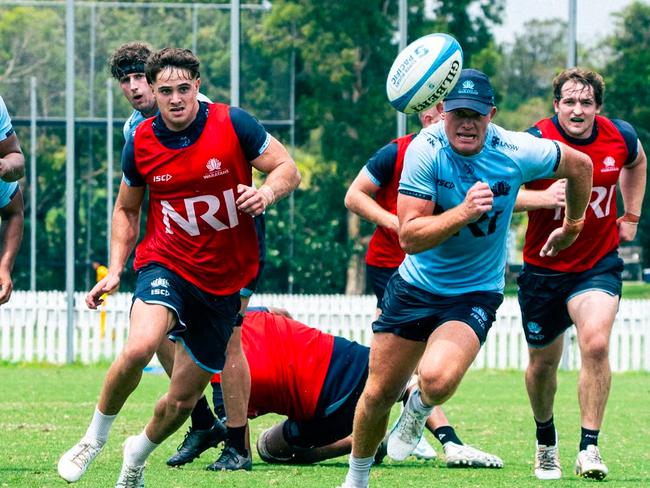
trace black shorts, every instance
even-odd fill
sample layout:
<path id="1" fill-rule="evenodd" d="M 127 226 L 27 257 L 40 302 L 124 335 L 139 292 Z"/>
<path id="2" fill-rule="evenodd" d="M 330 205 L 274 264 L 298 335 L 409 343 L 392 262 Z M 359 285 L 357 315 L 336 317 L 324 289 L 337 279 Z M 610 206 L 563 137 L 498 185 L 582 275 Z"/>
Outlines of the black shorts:
<path id="1" fill-rule="evenodd" d="M 522 316 L 522 324 L 527 342 L 530 347 L 545 347 L 551 343 L 574 323 L 568 312 L 567 302 L 572 298 L 587 291 L 599 290 L 613 296 L 621 296 L 623 263 L 616 250 L 603 257 L 592 269 L 578 273 L 564 273 L 531 265 L 525 264 L 517 280 L 519 287 L 518 298 Z"/>
<path id="2" fill-rule="evenodd" d="M 290 445 L 302 448 L 322 447 L 351 435 L 355 409 L 366 382 L 368 373 L 369 348 L 336 336 L 328 371 L 321 392 L 315 414 L 313 419 L 300 421 L 287 418 L 283 425 L 283 434 L 285 439 Z"/>
<path id="3" fill-rule="evenodd" d="M 373 291 L 377 298 L 377 308 L 381 308 L 381 304 L 385 291 L 386 286 L 390 278 L 398 269 L 398 267 L 390 268 L 373 266 L 373 265 L 366 264 L 366 271 L 367 279 L 371 284 Z"/>
<path id="4" fill-rule="evenodd" d="M 149 264 L 138 271 L 133 301 L 139 299 L 146 303 L 162 305 L 174 311 L 177 318 L 177 324 L 169 333 L 169 338 L 173 341 L 180 341 L 189 355 L 199 367 L 209 372 L 216 373 L 222 370 L 225 360 L 225 353 L 227 344 L 237 320 L 240 303 L 239 293 L 223 296 L 214 295 L 203 291 L 173 272 L 158 264 Z"/>
<path id="5" fill-rule="evenodd" d="M 399 273 L 394 273 L 389 282 L 381 306 L 382 313 L 372 326 L 374 333 L 384 332 L 391 333 L 410 340 L 426 342 L 431 333 L 441 324 L 451 321 L 459 321 L 469 325 L 476 334 L 481 344 L 485 342 L 488 332 L 496 317 L 496 311 L 503 300 L 503 295 L 495 292 L 473 292 L 452 296 L 440 296 L 421 289 L 406 282 Z"/>

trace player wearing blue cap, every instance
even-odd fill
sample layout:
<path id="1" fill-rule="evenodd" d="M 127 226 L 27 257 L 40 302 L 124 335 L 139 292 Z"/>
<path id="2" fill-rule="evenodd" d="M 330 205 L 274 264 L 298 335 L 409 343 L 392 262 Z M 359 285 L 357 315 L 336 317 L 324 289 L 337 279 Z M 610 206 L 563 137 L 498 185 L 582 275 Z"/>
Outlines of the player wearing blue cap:
<path id="1" fill-rule="evenodd" d="M 405 459 L 417 444 L 432 408 L 443 403 L 452 396 L 485 340 L 503 296 L 507 233 L 519 187 L 525 182 L 541 178 L 567 178 L 567 211 L 563 226 L 550 233 L 542 252 L 551 256 L 573 243 L 582 228 L 582 220 L 591 189 L 591 162 L 589 157 L 558 142 L 533 138 L 530 134 L 506 131 L 490 122 L 496 113 L 493 90 L 487 76 L 479 71 L 466 68 L 442 105 L 444 123 L 433 125 L 421 131 L 406 151 L 397 204 L 400 243 L 407 254 L 397 273 L 390 278 L 381 307 L 382 315 L 374 322 L 368 379 L 355 413 L 352 451 L 349 470 L 343 486 L 347 488 L 367 487 L 372 459 L 385 431 L 391 408 L 418 363 L 419 385 L 411 394 L 405 408 L 388 441 L 388 455 L 395 459 Z"/>

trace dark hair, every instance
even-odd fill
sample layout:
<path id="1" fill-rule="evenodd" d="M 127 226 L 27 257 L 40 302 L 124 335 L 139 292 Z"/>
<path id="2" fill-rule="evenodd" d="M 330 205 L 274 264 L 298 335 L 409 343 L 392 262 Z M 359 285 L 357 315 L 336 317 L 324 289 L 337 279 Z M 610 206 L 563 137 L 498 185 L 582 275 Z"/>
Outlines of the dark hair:
<path id="1" fill-rule="evenodd" d="M 137 41 L 123 44 L 112 54 L 108 61 L 109 68 L 112 76 L 118 80 L 131 73 L 145 73 L 144 69 L 147 58 L 151 55 L 152 51 L 151 46 L 143 42 Z"/>
<path id="2" fill-rule="evenodd" d="M 595 101 L 598 106 L 602 106 L 604 99 L 605 83 L 601 75 L 594 71 L 576 67 L 564 70 L 557 75 L 553 80 L 553 91 L 555 100 L 560 101 L 562 97 L 561 91 L 565 83 L 569 81 L 573 81 L 584 86 L 591 86 L 593 89 Z"/>
<path id="3" fill-rule="evenodd" d="M 201 77 L 199 71 L 200 63 L 197 57 L 189 49 L 173 48 L 168 47 L 152 54 L 148 59 L 145 66 L 145 73 L 148 83 L 153 84 L 158 74 L 167 67 L 171 67 L 187 71 L 193 80 Z"/>

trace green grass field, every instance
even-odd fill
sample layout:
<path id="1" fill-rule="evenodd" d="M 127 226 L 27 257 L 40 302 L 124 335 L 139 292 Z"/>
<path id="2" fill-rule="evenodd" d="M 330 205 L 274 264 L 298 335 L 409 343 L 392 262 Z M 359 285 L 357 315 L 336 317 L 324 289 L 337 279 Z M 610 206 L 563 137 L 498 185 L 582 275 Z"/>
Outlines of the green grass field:
<path id="1" fill-rule="evenodd" d="M 439 461 L 410 460 L 402 463 L 387 462 L 371 471 L 371 487 L 416 487 L 433 486 L 456 487 L 573 487 L 592 482 L 578 479 L 573 473 L 579 432 L 579 419 L 575 389 L 577 374 L 561 373 L 555 415 L 559 433 L 564 475 L 561 481 L 541 483 L 532 474 L 534 430 L 521 372 L 471 371 L 456 395 L 445 407 L 446 413 L 464 441 L 500 455 L 506 464 L 503 470 L 448 469 Z M 85 431 L 107 366 L 64 366 L 0 365 L 0 447 L 0 487 L 63 487 L 67 484 L 58 478 L 55 468 L 59 455 L 76 442 Z M 650 433 L 650 374 L 615 374 L 600 446 L 603 456 L 610 468 L 610 476 L 605 480 L 608 486 L 631 487 L 650 487 L 650 450 L 646 447 Z M 146 472 L 146 485 L 150 488 L 201 487 L 334 487 L 341 483 L 346 473 L 347 458 L 343 457 L 310 467 L 276 467 L 264 464 L 255 456 L 253 472 L 221 473 L 207 472 L 203 468 L 217 457 L 218 451 L 213 448 L 192 464 L 180 469 L 169 469 L 164 463 L 184 436 L 180 430 L 156 450 L 149 460 Z M 126 436 L 140 431 L 151 414 L 154 403 L 168 385 L 164 376 L 145 374 L 140 386 L 116 421 L 108 444 L 81 481 L 75 485 L 81 488 L 113 487 L 121 465 L 121 444 Z M 279 418 L 267 416 L 251 422 L 254 436 Z M 430 442 L 441 452 L 438 442 L 429 435 Z"/>

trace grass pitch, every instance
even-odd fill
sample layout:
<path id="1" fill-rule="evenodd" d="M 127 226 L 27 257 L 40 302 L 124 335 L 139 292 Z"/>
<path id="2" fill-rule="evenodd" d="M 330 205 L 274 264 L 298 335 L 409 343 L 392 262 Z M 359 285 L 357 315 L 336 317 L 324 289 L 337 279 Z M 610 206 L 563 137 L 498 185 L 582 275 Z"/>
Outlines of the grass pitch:
<path id="1" fill-rule="evenodd" d="M 535 479 L 532 470 L 534 443 L 534 425 L 524 388 L 522 372 L 471 371 L 452 400 L 444 408 L 463 441 L 499 455 L 506 464 L 502 470 L 448 469 L 439 461 L 419 461 L 411 458 L 401 464 L 387 460 L 382 466 L 372 468 L 371 487 L 416 487 L 433 486 L 456 487 L 575 487 L 592 481 L 578 479 L 573 473 L 579 435 L 579 418 L 576 394 L 576 373 L 560 373 L 555 415 L 560 437 L 560 452 L 563 469 L 563 480 L 542 483 Z M 68 485 L 55 473 L 58 457 L 82 436 L 90 419 L 107 366 L 75 366 L 9 365 L 0 365 L 0 487 L 63 487 Z M 606 486 L 631 487 L 650 487 L 650 450 L 646 447 L 650 432 L 650 375 L 638 373 L 615 374 L 600 445 L 602 454 L 610 469 Z M 219 455 L 216 449 L 209 450 L 199 459 L 180 469 L 169 469 L 164 463 L 183 438 L 184 429 L 172 436 L 150 457 L 146 471 L 146 486 L 151 488 L 202 487 L 335 487 L 343 481 L 347 467 L 347 457 L 342 457 L 314 466 L 277 467 L 265 464 L 254 454 L 253 472 L 220 473 L 208 472 L 203 469 Z M 145 374 L 141 384 L 116 421 L 107 446 L 76 486 L 80 488 L 113 487 L 119 472 L 122 458 L 121 445 L 126 437 L 140 431 L 151 414 L 154 403 L 167 388 L 165 376 Z M 253 437 L 280 418 L 275 416 L 267 416 L 251 422 Z M 427 433 L 431 445 L 441 452 L 439 443 Z"/>

